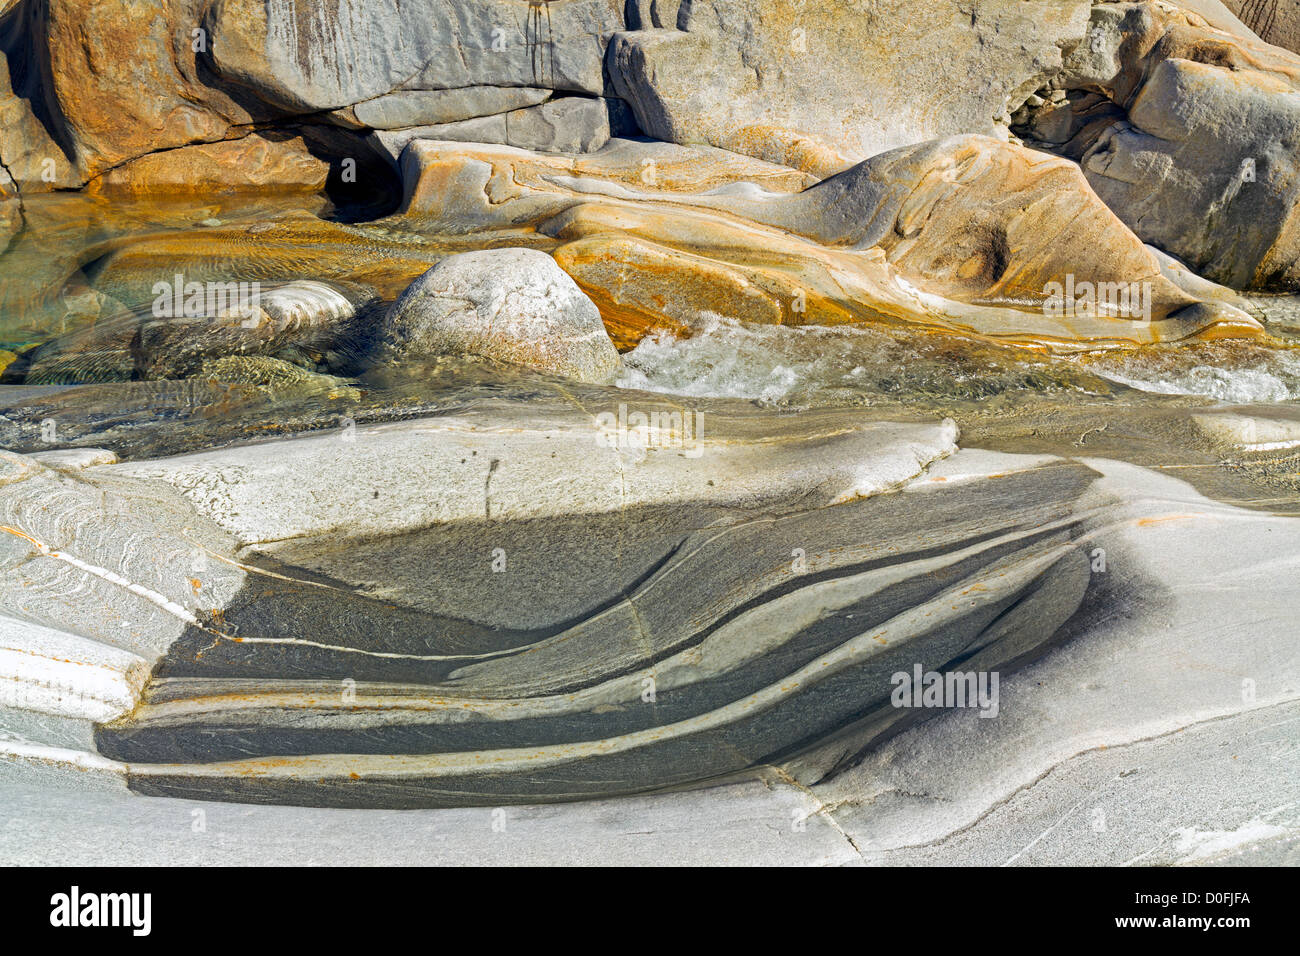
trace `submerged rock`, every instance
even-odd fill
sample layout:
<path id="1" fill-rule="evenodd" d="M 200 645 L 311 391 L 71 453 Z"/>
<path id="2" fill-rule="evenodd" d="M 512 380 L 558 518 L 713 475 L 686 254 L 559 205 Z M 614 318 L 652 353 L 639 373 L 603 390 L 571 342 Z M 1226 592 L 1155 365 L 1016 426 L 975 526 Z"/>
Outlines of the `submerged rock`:
<path id="1" fill-rule="evenodd" d="M 134 347 L 138 371 L 143 378 L 179 378 L 199 372 L 207 360 L 229 356 L 267 355 L 294 347 L 313 346 L 322 351 L 359 333 L 352 323 L 375 300 L 365 293 L 320 282 L 297 281 L 262 292 L 259 287 L 246 301 L 238 301 L 242 293 L 234 294 L 226 307 L 219 311 L 148 320 L 141 327 Z"/>
<path id="2" fill-rule="evenodd" d="M 396 302 L 385 318 L 379 340 L 395 356 L 474 355 L 547 371 L 589 383 L 609 383 L 619 374 L 623 365 L 594 304 L 546 253 L 524 249 L 497 249 L 450 256 L 419 279 Z"/>
<path id="3" fill-rule="evenodd" d="M 320 393 L 329 398 L 355 398 L 359 393 L 353 382 L 336 376 L 312 372 L 282 359 L 262 355 L 225 357 L 205 362 L 198 374 L 214 382 L 238 385 L 251 385 L 266 388 L 277 394 L 290 393 Z"/>

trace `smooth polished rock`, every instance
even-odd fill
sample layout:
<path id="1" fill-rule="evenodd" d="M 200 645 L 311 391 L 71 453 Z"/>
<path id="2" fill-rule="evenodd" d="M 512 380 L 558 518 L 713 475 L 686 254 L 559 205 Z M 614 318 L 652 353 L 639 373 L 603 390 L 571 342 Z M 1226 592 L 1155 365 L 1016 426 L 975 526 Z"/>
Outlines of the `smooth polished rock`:
<path id="1" fill-rule="evenodd" d="M 494 249 L 449 256 L 410 286 L 385 315 L 379 339 L 397 362 L 409 356 L 472 355 L 525 366 L 594 384 L 609 384 L 622 371 L 622 363 L 594 304 L 547 254 L 530 249 Z"/>
<path id="2" fill-rule="evenodd" d="M 1300 665 L 1291 624 L 1300 524 L 1297 518 L 1215 502 L 1169 472 L 1089 457 L 1080 461 L 1100 475 L 1078 502 L 1093 517 L 1082 537 L 1096 590 L 1061 636 L 1067 644 L 1002 683 L 1000 717 L 986 721 L 972 709 L 956 710 L 883 741 L 873 726 L 786 765 L 787 771 L 817 793 L 849 834 L 878 848 L 886 861 L 1015 863 L 1068 862 L 1198 862 L 1199 834 L 1235 830 L 1294 799 L 1294 748 L 1283 745 L 1300 693 Z M 930 470 L 930 482 L 907 492 L 919 498 L 954 481 L 992 484 L 1051 465 L 1033 456 L 961 451 Z M 1177 764 L 1205 759 L 1221 769 L 1221 774 L 1182 774 Z M 1269 834 L 1242 832 L 1224 847 L 1245 846 Z M 1239 600 L 1223 600 L 1226 592 L 1249 595 L 1249 614 Z M 1294 833 L 1294 817 L 1270 817 Z"/>
<path id="3" fill-rule="evenodd" d="M 1062 52 L 1085 36 L 1089 4 L 1086 0 L 1048 0 L 1027 5 L 1016 0 L 981 0 L 965 4 L 944 0 L 862 0 L 832 4 L 765 3 L 757 0 L 700 0 L 682 4 L 675 24 L 665 10 L 657 18 L 668 27 L 619 34 L 610 45 L 609 69 L 617 94 L 632 104 L 641 127 L 654 137 L 680 143 L 713 145 L 826 176 L 887 150 L 957 133 L 991 133 L 1060 67 Z"/>
<path id="4" fill-rule="evenodd" d="M 354 105 L 353 111 L 358 121 L 365 126 L 377 129 L 392 130 L 452 123 L 509 112 L 543 103 L 553 94 L 551 90 L 494 86 L 479 86 L 458 89 L 438 90 L 400 90 Z"/>
<path id="5" fill-rule="evenodd" d="M 533 108 L 513 112 L 507 115 L 507 132 L 506 141 L 509 145 L 546 152 L 584 153 L 599 149 L 607 143 L 611 135 L 611 108 L 622 101 L 599 98 L 563 97 Z"/>
<path id="6" fill-rule="evenodd" d="M 58 471 L 30 457 L 0 452 L 0 614 L 89 642 L 86 653 L 103 646 L 106 661 L 126 659 L 112 656 L 114 648 L 152 663 L 186 627 L 225 605 L 243 577 L 238 568 L 221 561 L 231 553 L 227 536 L 193 510 L 185 499 L 156 484 L 110 478 L 95 467 Z"/>
<path id="7" fill-rule="evenodd" d="M 25 64 L 30 55 L 24 44 L 28 41 L 30 27 L 17 16 L 24 8 L 16 8 L 0 32 L 0 165 L 4 170 L 1 178 L 30 193 L 46 192 L 58 188 L 76 188 L 86 181 L 77 163 L 60 147 L 54 131 L 38 116 L 33 104 L 39 104 L 42 97 L 39 78 Z M 14 81 L 15 66 L 19 79 Z"/>
<path id="8" fill-rule="evenodd" d="M 692 195 L 661 187 L 652 155 L 637 164 L 637 149 L 622 146 L 607 162 L 574 166 L 573 161 L 502 147 L 416 141 L 402 157 L 407 195 L 399 222 L 425 232 L 492 235 L 496 241 L 545 235 L 560 242 L 553 256 L 596 302 L 617 345 L 633 345 L 655 328 L 682 334 L 712 315 L 762 323 L 835 325 L 906 322 L 1066 349 L 1174 340 L 1194 335 L 1260 335 L 1260 325 L 1225 291 L 1178 279 L 1095 195 L 1074 163 L 990 138 L 970 135 L 893 151 L 796 194 L 741 182 Z"/>
<path id="9" fill-rule="evenodd" d="M 1009 663 L 1035 651 L 1075 611 L 1088 586 L 1087 559 L 1073 539 L 1081 526 L 1070 505 L 1093 479 L 1088 469 L 1066 465 L 1010 481 L 1017 494 L 983 495 L 980 487 L 955 485 L 921 497 L 895 491 L 917 473 L 919 426 L 876 426 L 852 441 L 887 443 L 882 454 L 845 454 L 844 436 L 817 455 L 792 445 L 803 460 L 896 460 L 901 469 L 874 493 L 801 499 L 794 508 L 780 486 L 769 486 L 738 515 L 704 510 L 734 499 L 738 476 L 770 482 L 714 444 L 697 460 L 670 449 L 662 464 L 713 475 L 725 461 L 736 477 L 661 514 L 626 504 L 610 517 L 627 524 L 600 599 L 569 592 L 545 610 L 526 601 L 501 601 L 501 588 L 523 588 L 570 568 L 582 535 L 514 535 L 510 508 L 481 526 L 469 555 L 506 544 L 502 574 L 468 577 L 453 561 L 422 561 L 423 568 L 459 576 L 483 601 L 463 593 L 453 603 L 459 624 L 431 610 L 385 613 L 375 599 L 408 605 L 402 589 L 346 596 L 337 586 L 355 581 L 375 561 L 364 519 L 353 512 L 358 552 L 321 530 L 268 542 L 256 551 L 278 559 L 275 573 L 227 607 L 225 623 L 247 637 L 213 643 L 196 636 L 178 641 L 136 714 L 102 729 L 97 741 L 104 754 L 127 761 L 132 789 L 153 794 L 218 793 L 243 801 L 410 807 L 573 798 L 659 787 L 744 768 L 888 705 L 891 674 L 918 658 L 939 665 L 977 652 Z M 403 544 L 413 548 L 456 530 L 443 525 Z M 139 476 L 166 462 L 123 467 Z M 335 584 L 324 592 L 310 584 L 316 574 Z M 484 612 L 499 619 L 490 630 L 476 625 Z M 781 471 L 788 490 L 808 483 Z M 364 485 L 334 471 L 342 487 Z M 797 429 L 806 436 L 812 421 L 800 415 Z"/>
<path id="10" fill-rule="evenodd" d="M 623 0 L 561 0 L 532 6 L 483 0 L 446 4 L 429 0 L 344 0 L 340 3 L 275 1 L 250 5 L 239 0 L 222 0 L 211 7 L 205 22 L 212 35 L 211 60 L 217 75 L 278 106 L 305 111 L 338 109 L 400 90 L 447 90 L 489 85 L 564 90 L 599 95 L 604 92 L 603 60 L 608 34 L 623 28 Z"/>
<path id="11" fill-rule="evenodd" d="M 712 865 L 839 866 L 861 864 L 859 851 L 835 829 L 813 797 L 768 773 L 691 794 L 673 793 L 588 802 L 575 806 L 536 806 L 415 811 L 231 805 L 193 800 L 143 798 L 127 792 L 121 777 L 23 754 L 0 762 L 0 793 L 9 826 L 0 828 L 0 859 L 12 865 L 319 865 L 326 863 L 392 865 L 551 865 L 708 866 Z M 194 835 L 189 824 L 200 810 L 208 824 L 209 838 Z"/>
<path id="12" fill-rule="evenodd" d="M 663 692 L 681 686 L 678 707 L 694 713 L 735 692 L 731 658 L 756 690 L 787 666 L 781 653 L 767 659 L 743 638 L 756 626 L 745 604 L 770 591 L 778 607 L 753 612 L 764 620 L 790 616 L 782 591 L 802 569 L 797 541 L 825 538 L 809 556 L 808 600 L 829 607 L 862 600 L 910 574 L 909 560 L 884 571 L 871 558 L 892 566 L 883 526 L 865 533 L 836 507 L 858 508 L 906 483 L 956 446 L 953 423 L 881 423 L 844 411 L 791 418 L 747 411 L 708 423 L 647 395 L 629 413 L 624 393 L 606 390 L 609 409 L 571 406 L 561 417 L 519 401 L 472 413 L 171 459 L 53 471 L 28 457 L 8 455 L 0 556 L 11 553 L 0 609 L 44 625 L 54 616 L 71 636 L 154 660 L 165 650 L 172 661 L 155 669 L 153 703 L 207 695 L 213 680 L 267 676 L 273 698 L 324 679 L 323 702 L 340 667 L 361 681 L 361 695 L 386 694 L 374 681 L 431 689 L 439 682 L 466 680 L 466 705 L 522 719 L 463 729 L 509 742 L 576 734 L 645 733 L 672 718 L 667 701 L 646 710 L 613 706 L 643 685 L 618 676 L 659 645 L 675 654 L 688 641 L 706 641 L 708 666 L 696 670 L 691 652 L 662 672 Z M 982 546 L 955 556 L 954 570 L 987 581 L 988 597 L 958 630 L 979 627 L 989 609 L 1063 555 L 1060 547 L 1029 551 L 1024 566 L 1005 567 L 1007 548 Z M 152 711 L 101 736 L 105 747 L 141 753 L 147 765 L 166 748 L 189 748 L 189 718 L 162 733 Z M 401 757 L 444 722 L 442 712 L 399 719 L 391 730 L 336 727 Z M 450 561 L 429 562 L 430 547 L 461 541 L 493 562 L 504 539 L 515 575 L 466 576 Z M 742 556 L 730 586 L 704 602 L 672 596 L 730 553 Z M 659 780 L 663 765 L 632 762 L 590 793 L 641 790 Z M 504 768 L 493 790 L 552 801 L 570 792 Z M 533 647 L 554 665 L 525 690 L 531 703 L 510 709 L 501 692 L 521 681 Z M 769 726 L 753 756 L 813 730 L 794 717 Z M 418 806 L 446 802 L 421 769 L 396 800 Z M 679 740 L 662 753 L 683 781 L 717 773 L 710 761 L 676 760 Z M 278 706 L 259 730 L 231 734 L 257 753 L 280 734 Z M 734 719 L 725 712 L 712 719 L 704 753 L 740 753 L 724 743 Z M 434 567 L 474 583 L 450 595 L 462 622 L 452 623 Z M 62 760 L 40 749 L 78 736 L 53 727 L 21 760 Z M 380 780 L 341 802 L 392 803 L 396 792 Z M 592 561 L 594 537 L 600 538 L 588 587 L 565 587 L 574 560 Z M 857 561 L 851 582 L 822 588 L 824 569 Z M 778 710 L 816 708 L 815 698 L 775 690 Z M 576 679 L 591 687 L 578 698 L 549 700 L 555 688 Z M 921 590 L 936 593 L 933 617 L 946 606 L 942 582 L 928 579 Z M 392 572 L 382 593 L 365 580 L 387 561 Z M 406 492 L 398 500 L 372 491 L 399 478 Z M 795 523 L 763 547 L 771 519 Z M 138 685 L 119 693 L 121 710 L 135 709 Z M 235 531 L 243 546 L 237 554 L 212 518 Z M 889 599 L 902 611 L 913 593 L 906 586 Z M 837 636 L 807 634 L 815 646 L 827 651 Z M 515 601 L 498 601 L 505 583 L 521 592 Z M 550 516 L 553 533 L 537 535 L 535 521 Z M 271 746 L 292 754 L 292 731 Z M 307 802 L 334 801 L 324 784 Z M 598 747 L 587 769 L 604 774 Z M 729 611 L 748 616 L 719 630 Z M 823 530 L 794 529 L 809 520 Z M 645 592 L 625 604 L 622 593 Z"/>
<path id="13" fill-rule="evenodd" d="M 0 126 L 0 154 L 26 190 L 43 191 L 54 185 L 78 185 L 110 168 L 155 151 L 223 139 L 232 125 L 248 124 L 255 117 L 221 89 L 204 82 L 199 75 L 199 56 L 192 32 L 199 25 L 191 0 L 149 0 L 113 8 L 85 0 L 52 0 L 46 3 L 26 3 L 15 10 L 15 23 L 5 29 L 10 75 L 22 75 L 22 90 L 15 90 L 18 101 L 0 107 L 20 122 L 16 127 Z M 10 152 L 20 155 L 17 164 L 10 162 Z"/>
<path id="14" fill-rule="evenodd" d="M 1098 195 L 1144 240 L 1177 257 L 1205 277 L 1237 289 L 1294 290 L 1300 285 L 1300 194 L 1293 143 L 1300 132 L 1300 57 L 1263 43 L 1230 16 L 1205 18 L 1204 4 L 1098 3 L 1093 10 L 1089 38 L 1070 53 L 1051 87 L 1069 94 L 1025 111 L 1016 118 L 1018 132 L 1079 160 Z"/>
<path id="15" fill-rule="evenodd" d="M 164 293 L 175 303 L 172 308 L 180 314 L 146 320 L 140 327 L 136 352 L 136 365 L 143 378 L 178 378 L 197 373 L 207 360 L 233 356 L 268 355 L 294 347 L 311 346 L 323 351 L 355 334 L 354 325 L 374 302 L 373 295 L 321 282 L 296 281 L 262 291 L 259 285 L 230 283 L 231 291 L 215 310 L 208 301 L 196 314 L 188 314 L 185 297 Z"/>
<path id="16" fill-rule="evenodd" d="M 591 153 L 604 147 L 613 135 L 625 136 L 635 131 L 635 122 L 629 118 L 626 105 L 620 100 L 597 97 L 570 97 L 555 98 L 539 105 L 498 114 L 435 125 L 376 131 L 369 139 L 397 165 L 408 143 L 417 140 L 435 140 L 506 145 L 545 152 L 576 154 Z"/>
<path id="17" fill-rule="evenodd" d="M 1043 529 L 1046 516 L 1072 510 L 1082 522 L 1075 543 L 1093 564 L 1095 547 L 1107 549 L 1107 571 L 1089 567 L 1089 595 L 1048 654 L 1016 673 L 1003 672 L 998 719 L 985 719 L 973 708 L 951 710 L 912 725 L 860 756 L 861 736 L 831 740 L 816 758 L 788 760 L 711 786 L 564 806 L 504 806 L 499 794 L 471 793 L 482 807 L 400 811 L 424 838 L 390 841 L 394 823 L 388 811 L 242 806 L 127 796 L 122 783 L 153 790 L 163 773 L 167 792 L 209 795 L 212 782 L 235 799 L 296 800 L 286 773 L 273 785 L 235 777 L 235 769 L 262 773 L 270 763 L 247 758 L 221 766 L 135 767 L 153 779 L 142 783 L 127 765 L 68 747 L 0 743 L 0 785 L 14 825 L 0 829 L 0 855 L 10 862 L 212 861 L 300 853 L 310 862 L 326 847 L 359 844 L 368 858 L 420 862 L 492 859 L 494 852 L 552 863 L 627 856 L 641 863 L 670 859 L 891 864 L 1151 863 L 1188 865 L 1295 862 L 1294 726 L 1297 690 L 1294 645 L 1286 628 L 1291 577 L 1275 573 L 1296 533 L 1295 520 L 1211 503 L 1167 475 L 1093 458 L 1084 471 L 1050 457 L 963 451 L 936 465 L 899 498 L 911 501 L 897 517 L 915 526 L 933 504 L 962 502 L 955 534 L 979 533 L 986 501 L 1033 502 L 1032 511 L 1006 527 L 1018 535 Z M 442 702 L 370 695 L 374 689 L 358 683 L 350 710 L 341 680 L 276 695 L 252 693 L 249 682 L 190 678 L 156 681 L 135 741 L 193 748 L 184 738 L 209 722 L 228 731 L 208 738 L 245 754 L 270 740 L 404 738 Z M 1265 614 L 1243 623 L 1220 598 L 1225 576 L 1233 584 L 1262 588 Z M 331 781 L 326 803 L 374 782 L 377 763 L 354 758 L 346 780 Z M 223 837 L 219 845 L 198 841 L 171 823 L 201 809 Z M 397 763 L 384 768 L 396 806 L 420 805 L 411 777 L 396 791 Z M 1058 582 L 1033 592 L 1026 615 L 1042 614 L 1036 601 L 1062 591 Z M 1209 586 L 1172 592 L 1157 582 L 1184 581 L 1189 573 Z M 468 720 L 439 730 L 461 736 L 475 732 Z M 1244 695 L 1243 677 L 1255 679 L 1253 700 Z M 983 650 L 967 666 L 991 665 Z M 818 783 L 805 774 L 837 769 Z M 1271 540 L 1270 555 L 1258 554 L 1259 540 Z M 674 689 L 656 702 L 670 708 Z"/>
<path id="18" fill-rule="evenodd" d="M 643 395 L 637 407 L 648 419 L 620 425 L 615 391 L 596 409 L 531 413 L 519 404 L 422 420 L 348 428 L 287 441 L 109 466 L 111 473 L 158 480 L 176 489 L 247 545 L 338 533 L 375 536 L 401 534 L 448 522 L 490 518 L 520 520 L 574 513 L 601 514 L 637 507 L 692 502 L 739 507 L 780 499 L 795 490 L 833 501 L 873 494 L 914 477 L 925 464 L 954 450 L 957 432 L 952 424 L 886 426 L 828 411 L 787 432 L 792 421 L 781 421 L 780 440 L 760 442 L 765 426 L 716 422 L 691 433 L 681 404 Z M 397 498 L 374 493 L 380 485 L 416 489 Z M 596 417 L 599 411 L 613 414 L 614 422 Z"/>
<path id="19" fill-rule="evenodd" d="M 301 137 L 271 139 L 253 134 L 243 138 L 211 144 L 188 146 L 147 155 L 116 167 L 93 179 L 88 187 L 90 192 L 120 195 L 196 193 L 208 195 L 228 191 L 293 191 L 314 192 L 323 189 L 329 174 L 329 164 L 313 155 L 307 142 Z"/>
<path id="20" fill-rule="evenodd" d="M 1212 440 L 1225 446 L 1233 453 L 1276 453 L 1300 447 L 1300 418 L 1287 407 L 1255 406 L 1225 406 L 1194 414 L 1192 418 L 1197 428 Z"/>
<path id="21" fill-rule="evenodd" d="M 26 621 L 0 614 L 0 673 L 5 677 L 0 683 L 0 707 L 92 722 L 103 722 L 119 717 L 134 708 L 150 673 L 149 663 L 134 653 Z"/>

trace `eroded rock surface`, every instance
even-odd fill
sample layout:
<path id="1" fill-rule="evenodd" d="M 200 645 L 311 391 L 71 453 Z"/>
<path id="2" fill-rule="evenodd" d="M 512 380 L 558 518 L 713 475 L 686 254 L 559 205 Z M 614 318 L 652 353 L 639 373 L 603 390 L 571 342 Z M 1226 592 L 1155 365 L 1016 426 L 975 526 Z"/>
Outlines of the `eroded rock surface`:
<path id="1" fill-rule="evenodd" d="M 596 158 L 584 163 L 506 148 L 417 141 L 403 155 L 407 192 L 403 221 L 420 230 L 512 235 L 537 232 L 561 242 L 554 257 L 597 302 L 616 342 L 633 344 L 653 328 L 688 329 L 706 315 L 730 316 L 753 322 L 826 325 L 859 322 L 910 322 L 1054 344 L 1148 342 L 1196 335 L 1257 334 L 1258 323 L 1229 300 L 1185 290 L 1163 274 L 1160 262 L 1093 193 L 1075 164 L 990 138 L 964 137 L 888 153 L 796 194 L 737 185 L 692 194 L 660 187 L 654 153 L 639 161 L 635 145 L 618 146 L 616 171 Z M 1064 285 L 1072 275 L 1138 293 L 1130 302 L 1052 308 L 1053 283 Z"/>
<path id="2" fill-rule="evenodd" d="M 1224 0 L 1226 6 L 1257 34 L 1269 43 L 1300 53 L 1300 8 L 1286 0 Z"/>
<path id="3" fill-rule="evenodd" d="M 1014 0 L 980 0 L 970 3 L 936 0 L 859 0 L 830 4 L 763 3 L 759 0 L 708 0 L 683 3 L 674 25 L 619 35 L 610 48 L 610 73 L 619 95 L 633 104 L 640 126 L 653 136 L 674 142 L 709 144 L 828 176 L 886 150 L 959 133 L 992 134 L 1061 64 L 1062 51 L 1084 38 L 1090 4 L 1084 0 L 1048 0 L 1027 4 Z M 661 10 L 657 22 L 668 24 L 673 19 Z"/>
<path id="4" fill-rule="evenodd" d="M 206 22 L 213 33 L 213 66 L 220 76 L 241 84 L 277 105 L 303 111 L 338 109 L 400 90 L 444 90 L 486 85 L 547 88 L 599 95 L 604 91 L 603 60 L 607 35 L 623 27 L 623 0 L 563 0 L 542 4 L 480 0 L 447 4 L 424 0 L 344 0 L 340 4 L 281 0 L 260 4 L 223 0 L 213 6 Z"/>
<path id="5" fill-rule="evenodd" d="M 1229 18 L 1203 17 L 1201 4 L 1170 5 L 1145 2 L 1096 4 L 1088 38 L 1068 56 L 1062 73 L 1048 93 L 1017 118 L 1025 134 L 1079 160 L 1096 192 L 1143 239 L 1176 256 L 1207 277 L 1237 288 L 1294 289 L 1300 282 L 1300 205 L 1295 144 L 1300 133 L 1300 57 L 1263 43 Z"/>
<path id="6" fill-rule="evenodd" d="M 255 134 L 240 139 L 184 147 L 146 155 L 105 172 L 90 183 L 92 192 L 150 194 L 162 191 L 172 194 L 200 193 L 205 194 L 226 191 L 319 191 L 325 186 L 329 173 L 329 164 L 313 155 L 302 137 L 269 139 Z"/>

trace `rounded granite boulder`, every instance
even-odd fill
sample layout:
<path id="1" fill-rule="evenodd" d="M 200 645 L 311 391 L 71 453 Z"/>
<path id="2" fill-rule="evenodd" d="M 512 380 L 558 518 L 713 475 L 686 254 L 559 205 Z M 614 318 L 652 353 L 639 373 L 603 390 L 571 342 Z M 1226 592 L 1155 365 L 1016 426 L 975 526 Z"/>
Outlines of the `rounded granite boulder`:
<path id="1" fill-rule="evenodd" d="M 593 384 L 610 384 L 622 369 L 622 361 L 606 330 L 598 308 L 548 254 L 534 250 L 507 248 L 458 254 L 444 260 L 413 283 L 387 313 L 381 338 L 391 356 L 471 355 L 524 366 Z"/>

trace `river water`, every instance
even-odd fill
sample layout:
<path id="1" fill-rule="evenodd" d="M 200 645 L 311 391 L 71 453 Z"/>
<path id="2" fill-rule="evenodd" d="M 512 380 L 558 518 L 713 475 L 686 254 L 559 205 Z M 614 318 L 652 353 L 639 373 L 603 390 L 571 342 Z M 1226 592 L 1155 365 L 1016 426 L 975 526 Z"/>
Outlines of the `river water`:
<path id="1" fill-rule="evenodd" d="M 316 198 L 221 197 L 195 202 L 120 202 L 69 194 L 29 198 L 0 259 L 0 446 L 26 452 L 71 446 L 109 447 L 125 458 L 210 447 L 353 423 L 410 417 L 462 406 L 482 395 L 549 393 L 563 384 L 529 372 L 456 359 L 396 368 L 367 365 L 364 343 L 325 350 L 299 349 L 287 359 L 305 374 L 299 380 L 142 381 L 131 354 L 131 332 L 150 311 L 155 283 L 173 280 L 258 281 L 266 288 L 305 278 L 371 289 L 386 303 L 441 257 L 471 246 L 410 231 L 377 207 L 339 210 Z M 1216 341 L 1066 355 L 924 330 L 877 327 L 798 328 L 751 324 L 732 318 L 709 316 L 687 335 L 652 333 L 626 355 L 621 387 L 701 400 L 739 399 L 786 412 L 823 405 L 955 417 L 964 427 L 1040 417 L 1050 433 L 1061 420 L 1100 429 L 1118 416 L 1228 404 L 1292 408 L 1300 397 L 1300 296 L 1251 299 L 1273 336 L 1268 342 Z"/>

